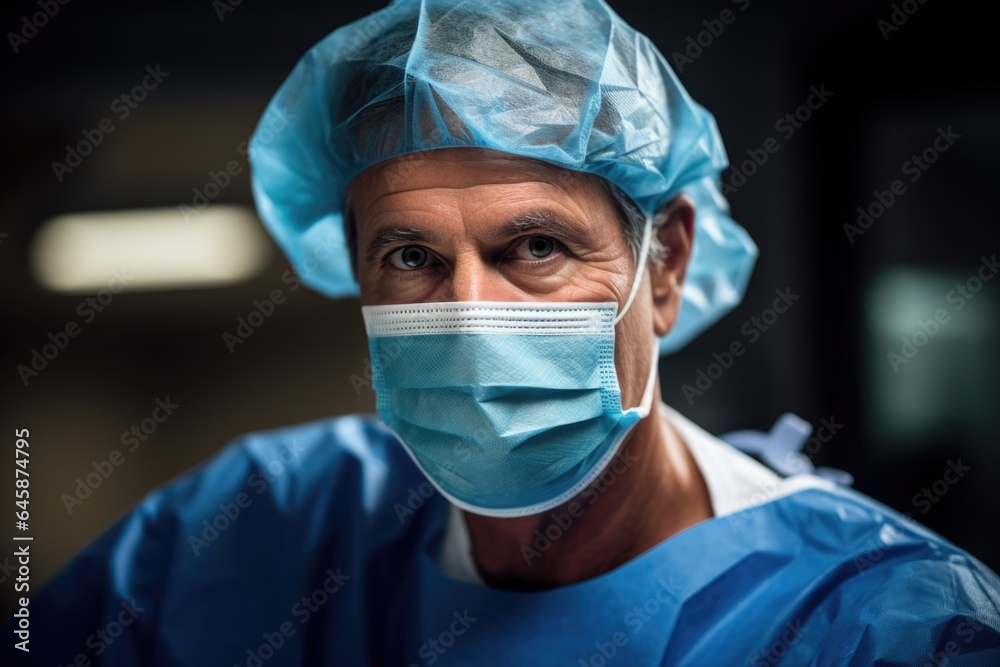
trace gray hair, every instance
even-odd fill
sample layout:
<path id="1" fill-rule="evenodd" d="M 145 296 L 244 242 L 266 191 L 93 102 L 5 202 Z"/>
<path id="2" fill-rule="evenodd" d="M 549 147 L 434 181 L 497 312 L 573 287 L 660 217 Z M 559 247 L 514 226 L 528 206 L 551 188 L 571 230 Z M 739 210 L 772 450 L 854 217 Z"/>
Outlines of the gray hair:
<path id="1" fill-rule="evenodd" d="M 629 196 L 624 193 L 618 186 L 604 178 L 598 177 L 597 180 L 610 196 L 618 214 L 626 239 L 632 251 L 634 263 L 638 263 L 646 221 L 646 216 Z M 652 227 L 646 264 L 659 262 L 665 259 L 669 253 L 669 249 L 662 244 L 657 235 L 657 229 L 666 221 L 658 214 L 651 222 Z"/>

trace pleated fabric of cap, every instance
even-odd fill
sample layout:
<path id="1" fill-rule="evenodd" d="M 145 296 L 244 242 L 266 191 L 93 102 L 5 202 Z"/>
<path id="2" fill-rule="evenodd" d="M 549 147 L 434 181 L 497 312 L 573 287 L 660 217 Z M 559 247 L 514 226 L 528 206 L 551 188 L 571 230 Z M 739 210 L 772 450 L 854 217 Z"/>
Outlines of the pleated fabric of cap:
<path id="1" fill-rule="evenodd" d="M 259 215 L 306 285 L 332 298 L 357 295 L 343 224 L 344 191 L 348 183 L 365 168 L 391 158 L 446 147 L 486 148 L 540 160 L 569 170 L 599 175 L 620 187 L 649 219 L 679 193 L 688 193 L 697 206 L 693 256 L 686 275 L 681 311 L 674 329 L 661 342 L 662 353 L 678 349 L 741 301 L 758 251 L 746 231 L 730 218 L 728 204 L 718 188 L 720 173 L 729 163 L 713 116 L 691 99 L 653 43 L 626 23 L 602 0 L 397 0 L 382 10 L 335 30 L 305 54 L 267 106 L 251 140 L 252 186 Z M 420 166 L 419 156 L 402 160 L 385 177 L 403 182 Z"/>

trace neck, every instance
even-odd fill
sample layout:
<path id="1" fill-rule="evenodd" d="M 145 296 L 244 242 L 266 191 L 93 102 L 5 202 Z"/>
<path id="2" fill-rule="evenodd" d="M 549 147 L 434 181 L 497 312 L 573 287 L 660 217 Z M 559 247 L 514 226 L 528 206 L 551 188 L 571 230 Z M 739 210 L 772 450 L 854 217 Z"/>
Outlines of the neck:
<path id="1" fill-rule="evenodd" d="M 674 429 L 664 420 L 655 406 L 650 415 L 636 424 L 605 471 L 581 494 L 558 508 L 536 515 L 514 518 L 496 518 L 464 513 L 472 545 L 472 553 L 482 578 L 492 587 L 514 589 L 538 589 L 566 585 L 595 577 L 618 567 L 679 532 L 713 516 L 707 487 L 689 451 Z"/>

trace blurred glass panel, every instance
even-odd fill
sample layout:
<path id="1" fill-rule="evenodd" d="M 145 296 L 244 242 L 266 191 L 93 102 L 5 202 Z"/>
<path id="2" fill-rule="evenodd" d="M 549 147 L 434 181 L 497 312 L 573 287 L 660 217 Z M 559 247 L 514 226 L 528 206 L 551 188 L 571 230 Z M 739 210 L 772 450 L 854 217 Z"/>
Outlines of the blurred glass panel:
<path id="1" fill-rule="evenodd" d="M 980 279 L 975 268 L 967 274 L 929 269 L 896 267 L 882 272 L 873 282 L 866 303 L 868 375 L 875 429 L 880 442 L 896 446 L 930 440 L 936 435 L 960 433 L 983 436 L 990 432 L 997 407 L 990 399 L 996 392 L 994 371 L 998 364 L 997 325 L 998 284 Z"/>

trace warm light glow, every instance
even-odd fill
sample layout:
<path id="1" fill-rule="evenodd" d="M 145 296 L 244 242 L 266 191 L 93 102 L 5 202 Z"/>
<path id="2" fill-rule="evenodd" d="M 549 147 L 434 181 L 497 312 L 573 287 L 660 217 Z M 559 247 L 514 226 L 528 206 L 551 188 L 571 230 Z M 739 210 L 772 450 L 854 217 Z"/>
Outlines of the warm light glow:
<path id="1" fill-rule="evenodd" d="M 47 221 L 36 236 L 32 250 L 32 265 L 38 281 L 51 290 L 63 292 L 88 292 L 106 287 L 114 271 L 126 271 L 132 278 L 128 283 L 128 290 L 159 290 L 221 286 L 247 280 L 261 271 L 269 260 L 270 248 L 260 224 L 250 210 L 237 206 L 209 206 L 187 222 L 177 208 L 127 210 L 62 215 Z"/>

